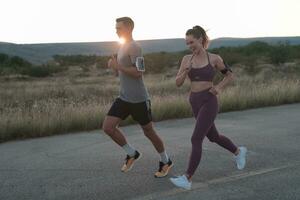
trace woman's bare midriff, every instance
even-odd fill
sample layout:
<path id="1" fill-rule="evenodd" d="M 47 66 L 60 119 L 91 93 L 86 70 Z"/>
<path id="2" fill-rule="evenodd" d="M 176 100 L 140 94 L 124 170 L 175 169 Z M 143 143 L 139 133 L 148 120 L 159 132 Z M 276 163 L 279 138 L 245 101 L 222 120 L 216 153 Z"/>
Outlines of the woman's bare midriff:
<path id="1" fill-rule="evenodd" d="M 195 81 L 191 82 L 191 92 L 200 92 L 210 88 L 213 87 L 213 82 L 207 81 Z"/>

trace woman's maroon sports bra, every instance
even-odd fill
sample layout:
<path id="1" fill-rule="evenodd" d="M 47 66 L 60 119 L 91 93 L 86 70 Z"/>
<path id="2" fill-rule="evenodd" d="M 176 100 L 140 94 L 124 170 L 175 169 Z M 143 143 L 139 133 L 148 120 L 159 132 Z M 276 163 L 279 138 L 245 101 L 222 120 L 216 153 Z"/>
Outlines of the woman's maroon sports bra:
<path id="1" fill-rule="evenodd" d="M 198 67 L 192 67 L 192 62 L 191 62 L 190 67 L 191 68 L 189 72 L 188 73 L 188 77 L 189 77 L 191 81 L 213 81 L 213 79 L 215 75 L 216 71 L 215 68 L 211 65 L 208 53 L 207 52 L 208 64 L 206 66 L 197 68 Z M 193 54 L 190 60 L 190 61 L 192 61 L 194 55 Z"/>

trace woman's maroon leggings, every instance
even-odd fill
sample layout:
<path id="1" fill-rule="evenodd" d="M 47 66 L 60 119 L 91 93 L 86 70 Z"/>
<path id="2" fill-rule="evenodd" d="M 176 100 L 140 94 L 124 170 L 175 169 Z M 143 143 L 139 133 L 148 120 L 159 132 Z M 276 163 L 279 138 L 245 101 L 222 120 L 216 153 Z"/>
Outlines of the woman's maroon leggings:
<path id="1" fill-rule="evenodd" d="M 236 153 L 237 147 L 233 144 L 231 140 L 224 136 L 219 134 L 215 126 L 214 121 L 218 112 L 218 102 L 217 97 L 213 94 L 209 92 L 209 89 L 203 91 L 199 92 L 191 92 L 189 100 L 192 107 L 193 114 L 196 119 L 196 123 L 191 140 L 192 144 L 192 149 L 189 162 L 188 168 L 186 172 L 187 175 L 192 176 L 195 172 L 200 162 L 202 153 L 202 144 L 205 136 L 212 142 L 214 142 L 233 153 Z"/>

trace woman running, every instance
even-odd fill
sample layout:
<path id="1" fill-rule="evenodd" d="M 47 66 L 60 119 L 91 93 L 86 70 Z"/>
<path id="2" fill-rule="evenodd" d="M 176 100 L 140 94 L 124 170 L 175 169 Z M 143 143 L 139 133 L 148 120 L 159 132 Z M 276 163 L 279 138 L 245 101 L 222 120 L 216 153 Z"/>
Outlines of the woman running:
<path id="1" fill-rule="evenodd" d="M 176 84 L 179 88 L 184 82 L 187 76 L 191 82 L 191 88 L 189 100 L 191 105 L 194 116 L 196 119 L 196 123 L 191 140 L 192 144 L 192 148 L 188 167 L 185 173 L 181 176 L 174 178 L 170 178 L 171 182 L 177 186 L 188 190 L 191 189 L 192 182 L 191 180 L 200 162 L 202 153 L 202 144 L 205 136 L 212 142 L 216 143 L 234 154 L 237 166 L 240 170 L 244 168 L 246 163 L 246 155 L 247 149 L 244 147 L 237 147 L 230 139 L 223 135 L 219 134 L 214 123 L 217 114 L 219 109 L 217 95 L 221 93 L 225 86 L 233 80 L 233 74 L 232 72 L 219 55 L 208 53 L 206 50 L 208 46 L 208 37 L 204 29 L 200 26 L 196 26 L 186 32 L 186 43 L 193 54 L 184 56 L 182 60 L 181 65 L 176 77 Z M 224 79 L 216 85 L 213 85 L 213 79 L 218 69 L 224 75 Z"/>

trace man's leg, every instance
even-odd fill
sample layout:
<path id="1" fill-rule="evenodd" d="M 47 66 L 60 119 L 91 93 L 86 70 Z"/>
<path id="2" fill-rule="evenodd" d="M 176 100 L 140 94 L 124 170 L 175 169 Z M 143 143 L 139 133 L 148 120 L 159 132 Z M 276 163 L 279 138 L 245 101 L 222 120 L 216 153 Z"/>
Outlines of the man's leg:
<path id="1" fill-rule="evenodd" d="M 153 127 L 153 123 L 151 122 L 148 123 L 148 124 L 141 126 L 143 130 L 144 134 L 151 142 L 157 151 L 159 153 L 160 153 L 164 152 L 165 148 L 164 150 L 164 145 L 161 139 L 157 134 Z"/>
<path id="2" fill-rule="evenodd" d="M 159 154 L 161 158 L 161 160 L 159 163 L 159 168 L 158 172 L 155 173 L 155 177 L 163 177 L 167 175 L 169 170 L 172 166 L 173 164 L 171 160 L 169 158 L 165 150 L 163 142 L 156 132 L 153 127 L 151 109 L 151 103 L 148 99 L 148 101 L 143 102 L 132 105 L 132 109 L 130 110 L 130 114 L 131 114 L 134 120 L 138 122 L 143 130 L 144 134 L 151 142 Z"/>
<path id="3" fill-rule="evenodd" d="M 151 141 L 158 153 L 160 153 L 164 152 L 164 145 L 161 139 L 157 134 L 153 127 L 152 118 L 151 107 L 151 103 L 148 99 L 147 101 L 139 103 L 132 104 L 132 106 L 130 110 L 130 113 L 134 120 L 138 122 L 143 130 L 145 136 Z"/>
<path id="4" fill-rule="evenodd" d="M 109 111 L 103 123 L 103 129 L 106 134 L 112 138 L 112 140 L 122 147 L 127 154 L 124 165 L 122 166 L 121 171 L 125 172 L 129 171 L 132 167 L 135 161 L 139 159 L 141 156 L 139 152 L 133 147 L 128 143 L 124 135 L 120 129 L 119 130 L 118 126 L 122 120 L 126 118 L 129 114 L 128 109 L 129 111 L 130 104 L 121 100 L 122 99 L 116 99 Z"/>
<path id="5" fill-rule="evenodd" d="M 153 123 L 151 122 L 148 123 L 148 124 L 141 126 L 143 130 L 145 135 L 151 142 L 157 151 L 160 155 L 161 160 L 159 163 L 159 168 L 157 172 L 156 172 L 154 176 L 158 178 L 164 177 L 166 176 L 173 165 L 172 161 L 169 158 L 165 150 L 163 142 L 156 132 L 153 127 Z"/>
<path id="6" fill-rule="evenodd" d="M 107 116 L 104 121 L 103 125 L 103 129 L 105 133 L 111 137 L 116 143 L 122 147 L 127 154 L 125 161 L 121 169 L 122 172 L 128 172 L 133 166 L 134 162 L 138 160 L 141 156 L 141 154 L 134 148 L 128 143 L 127 143 L 126 139 L 120 129 L 117 128 L 117 127 L 122 120 L 122 119 L 115 117 L 111 116 Z"/>
<path id="7" fill-rule="evenodd" d="M 117 117 L 111 116 L 106 116 L 102 126 L 103 130 L 107 135 L 111 137 L 113 141 L 115 141 L 118 145 L 123 146 L 128 143 L 127 142 L 126 139 L 120 129 L 117 128 L 119 124 L 119 123 L 123 120 Z"/>

